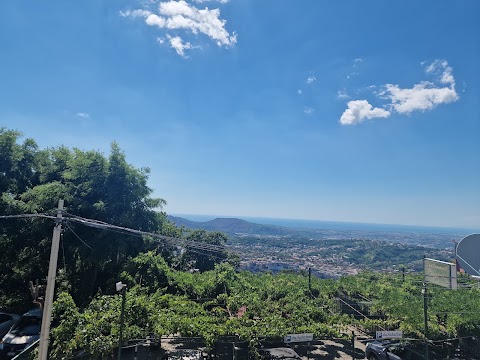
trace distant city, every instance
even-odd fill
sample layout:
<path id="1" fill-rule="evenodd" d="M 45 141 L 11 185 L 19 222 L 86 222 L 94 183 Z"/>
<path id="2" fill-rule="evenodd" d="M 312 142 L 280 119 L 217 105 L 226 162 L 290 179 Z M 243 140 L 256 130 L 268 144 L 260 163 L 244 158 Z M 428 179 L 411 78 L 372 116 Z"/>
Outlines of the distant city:
<path id="1" fill-rule="evenodd" d="M 455 243 L 475 231 L 464 229 L 377 224 L 350 223 L 304 220 L 244 217 L 240 218 L 226 217 L 217 218 L 204 215 L 169 216 L 177 226 L 193 229 L 203 229 L 211 231 L 222 231 L 230 236 L 227 245 L 241 257 L 240 269 L 255 272 L 301 271 L 311 270 L 315 276 L 327 278 L 336 278 L 347 275 L 354 275 L 363 270 L 370 270 L 388 272 L 414 272 L 422 270 L 422 260 L 424 256 L 446 261 L 453 261 Z"/>

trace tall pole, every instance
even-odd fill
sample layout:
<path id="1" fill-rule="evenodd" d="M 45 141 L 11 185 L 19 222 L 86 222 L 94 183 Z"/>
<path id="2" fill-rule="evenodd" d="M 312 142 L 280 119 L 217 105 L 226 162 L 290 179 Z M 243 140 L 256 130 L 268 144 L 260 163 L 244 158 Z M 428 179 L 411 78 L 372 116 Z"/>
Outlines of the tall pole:
<path id="1" fill-rule="evenodd" d="M 123 334 L 124 318 L 124 314 L 126 295 L 126 287 L 125 287 L 121 290 L 122 292 L 122 302 L 121 307 L 120 326 L 119 342 L 118 347 L 118 360 L 121 360 L 121 356 L 123 341 Z"/>
<path id="2" fill-rule="evenodd" d="M 428 335 L 428 316 L 427 311 L 428 313 L 427 300 L 427 286 L 426 281 L 423 285 L 422 294 L 423 292 L 424 308 L 424 326 L 425 346 L 425 356 L 426 360 L 429 360 L 429 356 Z"/>
<path id="3" fill-rule="evenodd" d="M 52 242 L 46 290 L 40 337 L 39 352 L 39 360 L 46 360 L 48 353 L 48 346 L 50 326 L 52 310 L 54 292 L 57 267 L 58 254 L 61 231 L 63 207 L 64 205 L 64 200 L 59 200 L 58 205 L 56 223 L 53 231 Z"/>
<path id="4" fill-rule="evenodd" d="M 308 284 L 309 290 L 310 296 L 312 292 L 311 285 L 311 269 L 309 266 L 308 271 Z"/>

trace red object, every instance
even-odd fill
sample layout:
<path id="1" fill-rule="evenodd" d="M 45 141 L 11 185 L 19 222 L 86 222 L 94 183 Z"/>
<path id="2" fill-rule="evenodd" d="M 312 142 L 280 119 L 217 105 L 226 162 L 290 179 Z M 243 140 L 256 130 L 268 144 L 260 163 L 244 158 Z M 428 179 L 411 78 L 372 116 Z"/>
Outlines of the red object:
<path id="1" fill-rule="evenodd" d="M 240 318 L 245 314 L 246 310 L 246 306 L 243 306 L 239 308 L 237 314 L 237 318 Z"/>

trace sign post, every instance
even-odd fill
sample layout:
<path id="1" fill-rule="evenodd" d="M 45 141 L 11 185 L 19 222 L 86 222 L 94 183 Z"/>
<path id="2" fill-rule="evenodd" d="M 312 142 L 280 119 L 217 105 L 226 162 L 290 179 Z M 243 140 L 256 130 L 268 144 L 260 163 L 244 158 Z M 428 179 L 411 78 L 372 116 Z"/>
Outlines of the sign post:
<path id="1" fill-rule="evenodd" d="M 285 336 L 284 337 L 284 341 L 286 344 L 300 342 L 309 342 L 313 341 L 313 333 L 304 333 L 300 334 L 289 334 Z"/>
<path id="2" fill-rule="evenodd" d="M 401 339 L 403 336 L 403 331 L 376 331 L 376 339 Z"/>
<path id="3" fill-rule="evenodd" d="M 424 270 L 425 282 L 435 284 L 449 289 L 456 290 L 457 288 L 457 281 L 456 264 L 433 259 L 427 258 L 423 259 L 424 266 Z"/>

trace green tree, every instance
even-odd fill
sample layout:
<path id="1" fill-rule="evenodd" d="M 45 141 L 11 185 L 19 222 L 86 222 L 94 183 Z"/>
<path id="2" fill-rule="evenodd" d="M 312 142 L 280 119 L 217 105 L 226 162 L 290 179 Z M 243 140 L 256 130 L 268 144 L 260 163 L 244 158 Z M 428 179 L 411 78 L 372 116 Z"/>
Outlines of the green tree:
<path id="1" fill-rule="evenodd" d="M 0 128 L 0 210 L 3 215 L 30 213 L 53 213 L 59 199 L 65 199 L 66 212 L 84 217 L 97 219 L 120 226 L 140 229 L 149 232 L 161 232 L 164 227 L 168 229 L 166 215 L 160 210 L 165 203 L 163 199 L 152 197 L 153 190 L 147 186 L 149 169 L 137 169 L 126 162 L 125 155 L 116 143 L 112 144 L 110 156 L 106 157 L 98 151 L 86 151 L 64 147 L 39 150 L 32 138 L 20 143 L 21 133 Z M 155 247 L 151 241 L 138 237 L 90 228 L 66 222 L 61 244 L 62 255 L 59 262 L 71 284 L 72 293 L 76 301 L 83 305 L 99 288 L 106 292 L 117 279 L 123 264 L 129 258 Z M 53 224 L 52 220 L 38 219 L 16 219 L 0 221 L 0 245 L 2 249 L 0 256 L 0 303 L 5 307 L 21 312 L 31 306 L 27 284 L 29 280 L 42 279 L 47 272 Z"/>
<path id="2" fill-rule="evenodd" d="M 214 270 L 215 264 L 229 260 L 228 254 L 224 249 L 214 250 L 201 250 L 190 248 L 188 248 L 183 251 L 178 264 L 178 268 L 188 270 L 193 269 L 197 269 L 201 272 L 210 270 Z M 224 233 L 215 231 L 211 232 L 201 229 L 194 230 L 189 230 L 186 237 L 187 240 L 193 241 L 210 245 L 214 245 L 220 247 L 224 247 L 228 239 Z"/>

